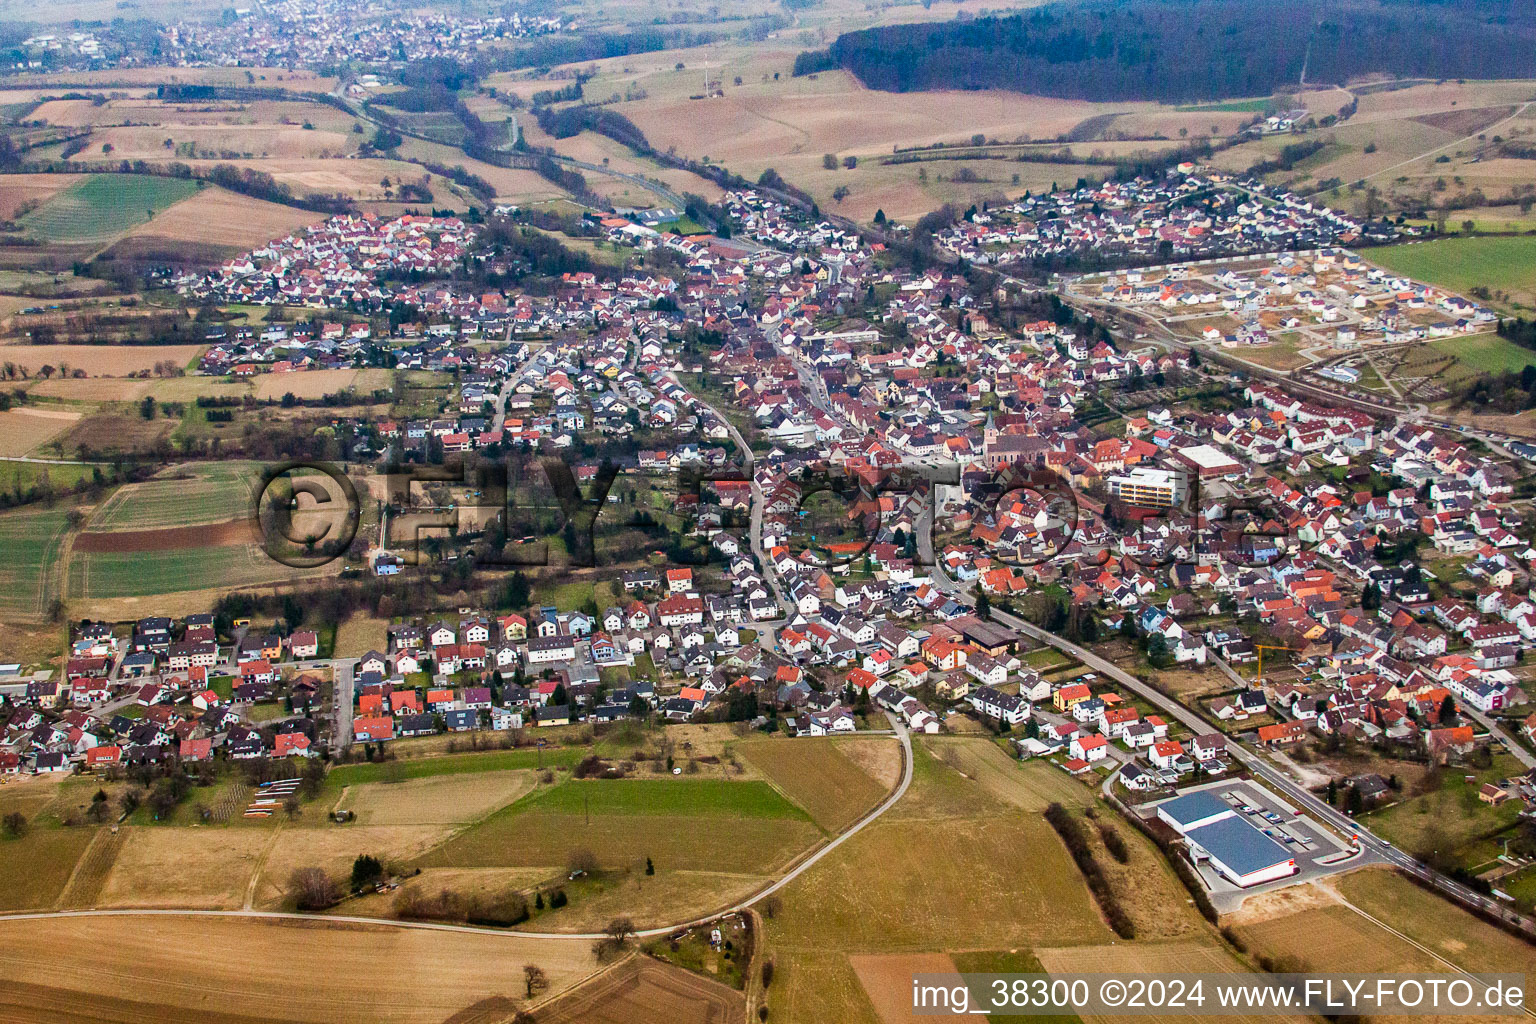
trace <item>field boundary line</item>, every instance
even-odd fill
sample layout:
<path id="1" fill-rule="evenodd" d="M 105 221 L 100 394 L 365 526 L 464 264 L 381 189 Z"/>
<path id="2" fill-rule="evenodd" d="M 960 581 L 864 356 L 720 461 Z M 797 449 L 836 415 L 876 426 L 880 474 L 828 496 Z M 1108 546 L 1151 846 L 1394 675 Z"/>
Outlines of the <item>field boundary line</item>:
<path id="1" fill-rule="evenodd" d="M 102 835 L 110 831 L 104 826 L 99 826 L 91 841 L 81 853 L 59 893 L 54 905 L 56 909 L 62 908 L 66 897 L 97 846 L 102 843 Z"/>
<path id="2" fill-rule="evenodd" d="M 1328 885 L 1327 889 L 1341 904 L 1371 923 L 1446 966 L 1456 973 L 1470 977 L 1470 972 L 1429 947 L 1398 930 L 1360 908 L 1345 897 L 1334 886 Z M 1536 1018 L 1536 1010 L 1528 1006 L 1522 1006 L 1524 1013 L 1528 1016 Z"/>

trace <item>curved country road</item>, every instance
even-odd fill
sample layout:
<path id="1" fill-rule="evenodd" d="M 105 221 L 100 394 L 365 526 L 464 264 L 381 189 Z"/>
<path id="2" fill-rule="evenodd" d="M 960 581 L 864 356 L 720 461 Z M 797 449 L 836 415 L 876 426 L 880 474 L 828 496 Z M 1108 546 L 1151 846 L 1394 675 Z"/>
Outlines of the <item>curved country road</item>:
<path id="1" fill-rule="evenodd" d="M 168 909 L 109 909 L 0 914 L 0 926 L 9 921 L 88 917 L 141 917 L 164 916 L 298 920 L 507 936 L 530 939 L 591 941 L 608 937 L 602 932 L 567 933 L 534 932 L 464 925 L 358 916 L 311 914 L 275 911 Z M 645 938 L 667 935 L 742 910 L 788 885 L 849 839 L 880 817 L 905 795 L 913 778 L 913 756 L 910 734 L 903 724 L 887 711 L 902 747 L 903 775 L 896 789 L 870 813 L 810 855 L 775 882 L 730 906 L 701 917 L 665 926 L 636 931 L 636 937 Z"/>

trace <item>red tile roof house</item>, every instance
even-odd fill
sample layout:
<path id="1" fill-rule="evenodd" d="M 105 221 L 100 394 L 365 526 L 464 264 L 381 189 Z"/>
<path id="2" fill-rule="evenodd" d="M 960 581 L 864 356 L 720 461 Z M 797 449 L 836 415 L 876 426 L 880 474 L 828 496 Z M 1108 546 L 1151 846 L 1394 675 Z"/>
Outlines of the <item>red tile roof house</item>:
<path id="1" fill-rule="evenodd" d="M 384 717 L 355 718 L 353 725 L 353 737 L 355 741 L 362 742 L 372 741 L 376 742 L 393 739 L 394 735 L 392 718 Z"/>
<path id="2" fill-rule="evenodd" d="M 279 758 L 293 756 L 301 756 L 305 757 L 314 756 L 308 736 L 302 733 L 284 733 L 276 736 L 274 740 L 273 756 Z"/>
<path id="3" fill-rule="evenodd" d="M 1101 735 L 1078 735 L 1073 738 L 1068 751 L 1072 757 L 1090 762 L 1107 757 L 1109 745 L 1108 740 Z"/>

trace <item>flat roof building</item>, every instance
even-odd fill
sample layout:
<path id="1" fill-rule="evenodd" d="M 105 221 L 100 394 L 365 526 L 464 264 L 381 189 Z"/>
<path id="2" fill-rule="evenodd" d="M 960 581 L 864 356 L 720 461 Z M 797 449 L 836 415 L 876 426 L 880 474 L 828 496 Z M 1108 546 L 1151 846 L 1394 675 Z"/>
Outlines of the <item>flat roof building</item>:
<path id="1" fill-rule="evenodd" d="M 1157 816 L 1181 834 L 1185 834 L 1189 830 L 1236 814 L 1229 804 L 1207 791 L 1199 791 L 1166 801 L 1157 806 Z"/>
<path id="2" fill-rule="evenodd" d="M 1184 837 L 1193 860 L 1206 860 L 1220 875 L 1239 887 L 1248 887 L 1295 874 L 1298 869 L 1294 858 L 1282 845 L 1266 835 L 1224 801 L 1206 790 L 1166 801 L 1157 807 L 1157 816 Z"/>
<path id="3" fill-rule="evenodd" d="M 1210 479 L 1242 473 L 1243 467 L 1224 452 L 1211 444 L 1201 444 L 1178 449 L 1174 453 L 1174 457 L 1199 474 L 1201 479 Z"/>
<path id="4" fill-rule="evenodd" d="M 1105 483 L 1111 496 L 1133 506 L 1153 508 L 1172 507 L 1183 502 L 1188 491 L 1184 472 L 1178 470 L 1147 467 L 1135 467 L 1125 473 L 1109 476 Z"/>

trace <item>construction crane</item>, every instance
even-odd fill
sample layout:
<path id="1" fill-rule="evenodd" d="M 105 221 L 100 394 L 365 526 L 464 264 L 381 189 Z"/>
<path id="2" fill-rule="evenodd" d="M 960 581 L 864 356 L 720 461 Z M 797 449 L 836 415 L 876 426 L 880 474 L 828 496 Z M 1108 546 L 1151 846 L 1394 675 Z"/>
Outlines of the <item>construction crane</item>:
<path id="1" fill-rule="evenodd" d="M 1263 645 L 1259 644 L 1254 646 L 1258 653 L 1258 663 L 1257 674 L 1254 686 L 1257 688 L 1262 686 L 1263 676 L 1262 668 L 1263 662 L 1263 650 L 1289 651 L 1294 652 L 1299 650 L 1287 647 L 1271 645 Z"/>

